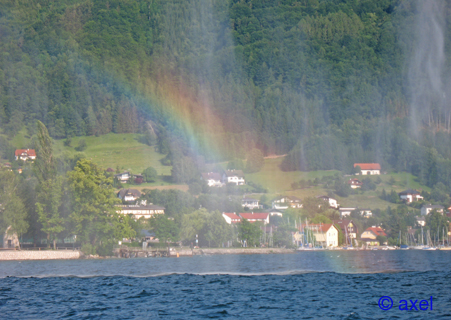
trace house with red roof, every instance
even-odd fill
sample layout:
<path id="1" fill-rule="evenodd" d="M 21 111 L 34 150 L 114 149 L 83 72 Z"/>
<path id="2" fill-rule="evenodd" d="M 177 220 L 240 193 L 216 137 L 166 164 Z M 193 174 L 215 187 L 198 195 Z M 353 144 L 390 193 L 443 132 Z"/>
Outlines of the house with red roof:
<path id="1" fill-rule="evenodd" d="M 34 161 L 36 158 L 36 153 L 34 149 L 16 149 L 15 152 L 15 160 L 20 160 L 25 161 L 29 160 Z"/>
<path id="2" fill-rule="evenodd" d="M 386 237 L 387 235 L 384 230 L 380 227 L 373 226 L 368 228 L 361 234 L 361 240 L 366 243 L 367 246 L 379 246 L 380 244 L 379 240 L 377 240 L 377 236 L 382 236 Z"/>
<path id="3" fill-rule="evenodd" d="M 225 220 L 228 224 L 235 224 L 241 222 L 241 218 L 237 215 L 234 213 L 225 213 L 225 211 L 222 215 Z"/>
<path id="4" fill-rule="evenodd" d="M 381 167 L 379 163 L 354 163 L 354 167 L 355 169 L 358 165 L 359 166 L 361 170 L 360 174 L 363 175 L 380 175 Z"/>
<path id="5" fill-rule="evenodd" d="M 244 213 L 239 213 L 239 216 L 243 219 L 245 219 L 249 221 L 250 222 L 262 222 L 265 224 L 269 224 L 269 216 L 270 216 L 269 212 L 261 213 L 248 212 Z"/>

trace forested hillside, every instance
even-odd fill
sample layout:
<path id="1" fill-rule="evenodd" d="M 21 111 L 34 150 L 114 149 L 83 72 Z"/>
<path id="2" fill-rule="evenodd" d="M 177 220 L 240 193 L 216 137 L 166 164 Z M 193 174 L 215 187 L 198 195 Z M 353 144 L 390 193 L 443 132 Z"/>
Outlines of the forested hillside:
<path id="1" fill-rule="evenodd" d="M 35 120 L 42 120 L 53 138 L 135 132 L 146 133 L 148 144 L 157 144 L 158 150 L 174 160 L 201 155 L 208 161 L 243 159 L 254 146 L 266 154 L 289 154 L 281 167 L 285 170 L 338 169 L 350 172 L 353 162 L 380 162 L 385 170 L 405 170 L 413 173 L 431 187 L 439 181 L 451 186 L 450 107 L 445 93 L 448 85 L 450 47 L 443 40 L 449 28 L 451 6 L 442 1 L 384 0 L 228 0 L 117 0 L 103 1 L 81 0 L 3 0 L 0 6 L 0 131 L 0 149 L 4 158 L 10 157 L 13 147 L 7 141 L 26 125 L 30 136 L 35 135 Z M 441 3 L 429 13 L 423 3 Z"/>

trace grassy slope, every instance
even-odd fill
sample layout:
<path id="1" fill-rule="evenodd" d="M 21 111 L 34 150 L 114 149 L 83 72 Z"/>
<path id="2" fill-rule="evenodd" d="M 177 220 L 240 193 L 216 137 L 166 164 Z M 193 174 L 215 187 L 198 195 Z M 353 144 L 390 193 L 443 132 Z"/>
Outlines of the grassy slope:
<path id="1" fill-rule="evenodd" d="M 149 188 L 176 188 L 182 190 L 187 190 L 187 185 L 172 185 L 170 181 L 171 167 L 162 165 L 160 161 L 164 156 L 156 152 L 154 148 L 141 143 L 137 140 L 140 135 L 134 134 L 109 134 L 101 136 L 77 137 L 72 138 L 72 147 L 65 147 L 62 140 L 55 140 L 55 154 L 65 152 L 76 153 L 74 148 L 83 138 L 88 145 L 84 152 L 87 158 L 105 168 L 110 167 L 116 170 L 118 164 L 121 170 L 130 170 L 134 173 L 140 173 L 146 168 L 150 166 L 154 167 L 160 176 L 158 182 L 133 186 L 140 189 Z M 291 184 L 302 179 L 309 180 L 339 173 L 337 170 L 323 171 L 301 172 L 284 172 L 280 170 L 280 164 L 284 158 L 265 159 L 265 164 L 260 172 L 246 175 L 246 180 L 258 183 L 267 188 L 269 193 L 266 197 L 270 199 L 278 195 L 293 195 L 303 198 L 327 194 L 328 190 L 321 186 L 303 189 L 291 190 Z M 377 187 L 376 191 L 369 191 L 362 194 L 355 194 L 345 198 L 337 197 L 341 207 L 379 208 L 383 209 L 392 204 L 378 198 L 383 188 L 388 192 L 392 189 L 398 192 L 409 188 L 430 191 L 428 187 L 421 185 L 413 175 L 403 172 L 401 173 L 392 173 L 380 176 L 382 182 Z M 30 140 L 27 136 L 25 128 L 11 142 L 19 148 L 26 147 Z M 396 181 L 393 186 L 388 182 L 392 178 Z M 221 163 L 225 167 L 227 163 Z M 253 195 L 257 197 L 262 195 Z"/>
<path id="2" fill-rule="evenodd" d="M 246 175 L 246 180 L 259 183 L 268 188 L 269 193 L 268 198 L 270 199 L 279 195 L 293 195 L 301 198 L 312 197 L 320 195 L 327 194 L 328 190 L 320 186 L 310 188 L 291 190 L 291 183 L 300 180 L 311 180 L 334 174 L 340 171 L 330 170 L 331 171 L 295 172 L 284 172 L 280 170 L 279 166 L 283 158 L 276 159 L 265 159 L 265 164 L 263 168 L 260 172 Z M 408 188 L 430 191 L 428 187 L 421 185 L 413 175 L 403 172 L 401 173 L 393 173 L 379 176 L 382 181 L 377 187 L 376 191 L 368 191 L 362 194 L 354 194 L 345 198 L 337 197 L 338 201 L 342 207 L 355 207 L 375 209 L 376 208 L 384 209 L 388 206 L 394 206 L 394 204 L 388 202 L 380 199 L 379 196 L 384 188 L 388 193 L 393 189 L 398 192 L 402 191 Z M 396 181 L 393 186 L 388 182 L 392 178 Z M 374 175 L 371 179 L 376 180 Z"/>
<path id="3" fill-rule="evenodd" d="M 139 135 L 135 134 L 115 134 L 111 133 L 97 137 L 93 136 L 83 137 L 73 137 L 71 147 L 65 147 L 62 140 L 55 141 L 55 150 L 57 153 L 65 151 L 76 153 L 74 147 L 78 146 L 79 141 L 83 139 L 86 141 L 87 147 L 83 152 L 90 159 L 94 161 L 99 165 L 105 168 L 112 167 L 115 171 L 117 166 L 122 170 L 130 170 L 134 173 L 140 173 L 146 168 L 151 166 L 155 168 L 159 175 L 170 175 L 171 167 L 163 166 L 160 161 L 165 156 L 156 152 L 153 146 L 148 146 L 139 142 L 138 139 Z"/>

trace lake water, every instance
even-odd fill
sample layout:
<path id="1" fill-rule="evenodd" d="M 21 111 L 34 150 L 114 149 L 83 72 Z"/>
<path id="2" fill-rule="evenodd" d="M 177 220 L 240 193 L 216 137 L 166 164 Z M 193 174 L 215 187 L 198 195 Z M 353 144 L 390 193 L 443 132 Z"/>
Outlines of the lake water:
<path id="1" fill-rule="evenodd" d="M 451 319 L 451 251 L 326 251 L 278 255 L 233 255 L 199 256 L 179 258 L 160 258 L 87 260 L 0 262 L 0 319 L 149 319 L 162 318 L 179 319 L 194 318 L 295 319 Z M 379 307 L 379 298 L 389 296 L 393 302 L 393 308 L 385 311 Z M 408 310 L 399 310 L 400 305 L 404 309 L 402 300 L 408 301 Z M 427 300 L 421 305 L 428 310 L 420 310 L 420 300 Z M 432 311 L 430 306 L 431 296 L 433 303 Z"/>

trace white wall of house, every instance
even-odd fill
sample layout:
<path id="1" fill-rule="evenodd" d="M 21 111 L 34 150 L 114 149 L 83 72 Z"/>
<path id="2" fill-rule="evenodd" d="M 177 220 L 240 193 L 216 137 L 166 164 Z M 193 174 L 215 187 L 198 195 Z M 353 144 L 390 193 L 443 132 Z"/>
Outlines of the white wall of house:
<path id="1" fill-rule="evenodd" d="M 242 208 L 247 207 L 252 210 L 252 209 L 259 208 L 259 201 L 242 201 Z"/>
<path id="2" fill-rule="evenodd" d="M 316 242 L 321 243 L 325 243 L 327 247 L 337 247 L 338 245 L 338 230 L 333 226 L 331 226 L 327 232 L 319 232 L 315 231 L 314 234 Z"/>
<path id="3" fill-rule="evenodd" d="M 443 215 L 443 208 L 434 208 L 429 206 L 425 206 L 421 208 L 421 215 L 426 216 L 424 215 L 428 215 L 431 211 L 435 209 L 436 210 Z"/>
<path id="4" fill-rule="evenodd" d="M 234 176 L 231 176 L 227 177 L 227 183 L 232 183 L 238 185 L 244 185 L 245 183 L 245 181 L 243 177 Z"/>
<path id="5" fill-rule="evenodd" d="M 361 175 L 380 175 L 380 170 L 361 170 Z"/>
<path id="6" fill-rule="evenodd" d="M 410 202 L 416 201 L 423 200 L 423 197 L 421 195 L 415 194 L 417 195 L 408 194 L 406 195 L 400 195 L 400 197 L 402 200 L 406 200 L 407 203 L 412 203 Z"/>

